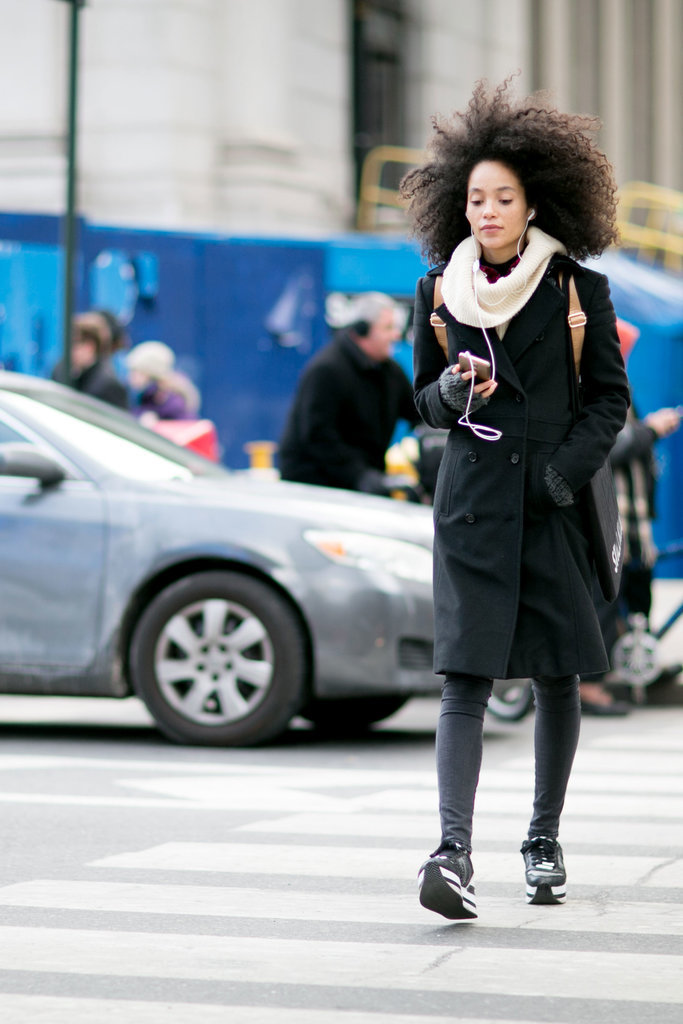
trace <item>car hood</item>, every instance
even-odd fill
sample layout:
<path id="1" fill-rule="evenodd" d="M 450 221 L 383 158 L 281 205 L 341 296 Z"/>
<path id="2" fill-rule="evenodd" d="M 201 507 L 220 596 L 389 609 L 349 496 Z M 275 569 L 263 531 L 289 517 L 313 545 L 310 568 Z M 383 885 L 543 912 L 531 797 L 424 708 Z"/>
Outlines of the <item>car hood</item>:
<path id="1" fill-rule="evenodd" d="M 432 509 L 428 506 L 331 488 L 285 482 L 277 479 L 236 472 L 222 479 L 196 477 L 188 481 L 172 481 L 162 485 L 167 497 L 181 502 L 185 500 L 197 511 L 199 507 L 214 508 L 229 508 L 260 515 L 271 514 L 280 519 L 289 518 L 304 525 L 327 529 L 337 528 L 408 540 L 431 549 L 433 541 Z"/>

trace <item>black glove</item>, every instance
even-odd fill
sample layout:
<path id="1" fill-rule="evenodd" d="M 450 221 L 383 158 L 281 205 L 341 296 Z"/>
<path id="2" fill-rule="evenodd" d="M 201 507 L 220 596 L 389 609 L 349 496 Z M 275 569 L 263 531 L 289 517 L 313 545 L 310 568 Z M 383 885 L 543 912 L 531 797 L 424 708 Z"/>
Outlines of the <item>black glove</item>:
<path id="1" fill-rule="evenodd" d="M 383 496 L 388 496 L 391 489 L 384 474 L 376 469 L 369 468 L 364 470 L 359 479 L 357 485 L 357 490 L 365 493 Z"/>
<path id="2" fill-rule="evenodd" d="M 471 381 L 463 381 L 460 372 L 452 373 L 452 367 L 447 367 L 439 377 L 438 384 L 441 398 L 445 405 L 456 412 L 464 412 L 467 407 L 471 386 Z M 470 411 L 475 412 L 490 402 L 488 398 L 476 393 L 472 397 Z"/>
<path id="3" fill-rule="evenodd" d="M 544 478 L 550 496 L 555 504 L 559 507 L 566 507 L 574 504 L 575 498 L 574 493 L 564 477 L 549 464 L 545 467 Z"/>

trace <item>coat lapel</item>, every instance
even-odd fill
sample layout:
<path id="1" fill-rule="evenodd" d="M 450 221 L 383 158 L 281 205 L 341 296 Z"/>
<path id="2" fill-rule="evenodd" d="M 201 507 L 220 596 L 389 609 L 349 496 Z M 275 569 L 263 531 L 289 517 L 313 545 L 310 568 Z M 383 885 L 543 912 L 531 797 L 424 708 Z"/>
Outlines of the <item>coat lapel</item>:
<path id="1" fill-rule="evenodd" d="M 522 309 L 511 321 L 505 334 L 503 344 L 512 364 L 516 364 L 521 357 L 536 340 L 555 313 L 564 306 L 564 295 L 551 279 L 543 277 L 535 293 Z"/>
<path id="2" fill-rule="evenodd" d="M 444 304 L 438 308 L 437 313 L 447 323 L 449 340 L 449 362 L 456 363 L 459 351 L 469 351 L 475 355 L 490 361 L 490 354 L 482 330 L 456 320 Z M 493 348 L 496 364 L 496 377 L 503 377 L 514 387 L 519 389 L 521 385 L 504 343 L 499 338 L 494 327 L 487 330 L 488 336 Z"/>
<path id="3" fill-rule="evenodd" d="M 564 296 L 553 280 L 545 276 L 541 281 L 535 293 L 519 313 L 511 321 L 501 342 L 494 327 L 487 330 L 494 351 L 496 362 L 496 375 L 504 378 L 515 387 L 521 387 L 514 365 L 537 339 L 556 312 L 565 306 Z M 437 310 L 438 314 L 447 324 L 449 336 L 449 361 L 456 362 L 458 352 L 468 350 L 478 356 L 491 360 L 482 330 L 465 324 L 455 319 L 443 303 Z"/>

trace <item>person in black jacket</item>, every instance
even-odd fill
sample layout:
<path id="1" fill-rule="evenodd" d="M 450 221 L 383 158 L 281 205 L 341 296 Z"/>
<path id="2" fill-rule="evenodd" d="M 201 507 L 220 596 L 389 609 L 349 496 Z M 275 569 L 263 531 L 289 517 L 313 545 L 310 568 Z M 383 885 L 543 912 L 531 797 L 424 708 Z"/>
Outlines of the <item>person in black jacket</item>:
<path id="1" fill-rule="evenodd" d="M 111 345 L 111 331 L 107 321 L 100 313 L 90 312 L 77 315 L 73 321 L 71 345 L 71 379 L 66 379 L 63 362 L 59 362 L 53 370 L 52 378 L 60 383 L 70 384 L 73 388 L 107 403 L 126 410 L 129 408 L 129 398 L 127 389 L 118 377 L 110 359 Z"/>
<path id="2" fill-rule="evenodd" d="M 473 812 L 481 762 L 484 716 L 494 678 L 533 677 L 535 702 L 535 788 L 531 821 L 522 846 L 528 903 L 557 904 L 566 898 L 566 872 L 557 835 L 580 729 L 579 673 L 606 670 L 608 661 L 592 596 L 592 554 L 584 517 L 583 489 L 605 460 L 625 420 L 630 396 L 607 279 L 575 261 L 601 252 L 617 239 L 615 187 L 611 166 L 591 138 L 596 122 L 557 111 L 539 94 L 518 102 L 509 97 L 509 80 L 492 91 L 479 81 L 466 112 L 434 120 L 435 132 L 426 163 L 405 175 L 401 191 L 425 255 L 437 266 L 417 283 L 414 324 L 415 401 L 427 425 L 450 430 L 434 495 L 435 672 L 444 676 L 436 745 L 441 841 L 418 873 L 421 905 L 450 919 L 476 918 L 471 852 Z M 586 321 L 581 364 L 582 411 L 574 420 L 567 293 L 572 278 Z M 489 362 L 489 379 L 471 374 L 469 354 Z M 441 349 L 435 328 L 447 335 L 447 354 Z M 441 302 L 435 288 L 441 277 Z"/>
<path id="3" fill-rule="evenodd" d="M 398 339 L 400 310 L 390 297 L 381 293 L 368 293 L 359 297 L 350 307 L 351 322 L 326 346 L 315 355 L 302 374 L 279 446 L 279 464 L 282 478 L 286 480 L 386 495 L 391 491 L 385 477 L 385 455 L 399 418 L 414 424 L 420 420 L 414 404 L 411 385 L 402 369 L 391 357 L 392 344 Z"/>
<path id="4" fill-rule="evenodd" d="M 632 404 L 626 421 L 610 453 L 610 461 L 614 476 L 624 536 L 624 562 L 619 596 L 615 602 L 607 603 L 598 592 L 595 597 L 606 649 L 611 652 L 619 636 L 628 626 L 628 616 L 639 614 L 649 621 L 652 602 L 653 569 L 657 558 L 652 526 L 656 514 L 655 499 L 657 477 L 654 450 L 656 442 L 677 431 L 681 423 L 680 411 L 666 407 L 650 412 L 641 419 Z M 631 703 L 615 698 L 603 682 L 604 673 L 597 676 L 582 676 L 580 687 L 581 705 L 584 714 L 604 716 L 629 714 Z M 661 692 L 681 672 L 681 664 L 663 666 L 654 688 L 648 687 L 647 694 Z"/>

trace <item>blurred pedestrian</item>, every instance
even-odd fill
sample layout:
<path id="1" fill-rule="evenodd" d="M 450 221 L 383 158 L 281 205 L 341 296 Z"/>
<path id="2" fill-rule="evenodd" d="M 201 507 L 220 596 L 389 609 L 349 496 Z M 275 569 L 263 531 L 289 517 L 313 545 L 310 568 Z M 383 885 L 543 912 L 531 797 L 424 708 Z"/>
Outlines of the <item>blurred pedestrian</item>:
<path id="1" fill-rule="evenodd" d="M 53 370 L 52 378 L 61 383 L 69 384 L 79 391 L 120 408 L 128 409 L 129 405 L 128 391 L 117 375 L 111 361 L 111 333 L 107 320 L 98 312 L 86 312 L 74 317 L 73 322 L 70 357 L 71 371 L 68 379 L 65 370 L 64 362 L 60 361 Z"/>
<path id="2" fill-rule="evenodd" d="M 583 489 L 605 460 L 627 415 L 628 387 L 606 278 L 575 261 L 604 250 L 617 239 L 615 187 L 611 166 L 593 142 L 594 120 L 558 112 L 540 94 L 515 103 L 507 81 L 491 92 L 479 81 L 466 112 L 434 120 L 435 133 L 426 163 L 403 178 L 402 192 L 424 253 L 439 265 L 417 283 L 415 310 L 415 391 L 417 407 L 428 426 L 450 429 L 434 495 L 435 671 L 445 676 L 436 745 L 441 827 L 441 843 L 419 871 L 420 902 L 427 908 L 452 919 L 476 917 L 471 854 L 473 810 L 481 763 L 484 715 L 494 678 L 532 677 L 535 697 L 535 790 L 531 823 L 522 846 L 528 903 L 553 905 L 566 899 L 566 872 L 557 835 L 580 728 L 579 673 L 606 669 L 607 657 L 591 593 L 592 559 L 583 516 Z M 568 318 L 570 288 L 574 287 L 587 320 L 581 361 L 583 408 L 575 422 L 572 412 L 573 374 Z M 474 377 L 470 354 L 489 363 Z M 436 328 L 447 334 L 447 355 L 441 348 Z M 437 279 L 441 279 L 442 301 L 435 297 Z"/>
<path id="3" fill-rule="evenodd" d="M 112 355 L 116 354 L 130 347 L 130 339 L 125 325 L 119 317 L 107 309 L 102 308 L 91 311 L 102 317 L 108 326 L 111 340 L 110 345 L 110 351 Z"/>
<path id="4" fill-rule="evenodd" d="M 624 535 L 624 562 L 619 597 L 609 604 L 598 593 L 596 601 L 606 648 L 611 652 L 619 636 L 627 629 L 630 616 L 639 614 L 649 621 L 652 602 L 653 570 L 657 556 L 651 525 L 656 515 L 655 495 L 657 476 L 654 449 L 657 441 L 675 432 L 680 426 L 680 414 L 676 409 L 662 408 L 652 412 L 640 419 L 632 404 L 625 425 L 619 434 L 610 455 Z M 630 711 L 630 704 L 624 700 L 616 699 L 604 683 L 604 674 L 582 676 L 580 688 L 582 710 L 585 715 L 624 715 Z M 671 680 L 682 670 L 680 665 L 661 667 Z"/>
<path id="5" fill-rule="evenodd" d="M 200 403 L 199 392 L 190 379 L 175 368 L 175 355 L 172 349 L 161 341 L 144 341 L 133 347 L 126 358 L 129 380 L 134 396 L 133 412 L 144 425 L 151 425 L 158 420 L 185 420 L 198 418 Z"/>
<path id="6" fill-rule="evenodd" d="M 391 493 L 392 484 L 385 474 L 385 456 L 399 418 L 415 424 L 420 420 L 414 404 L 411 384 L 402 369 L 391 357 L 393 345 L 400 336 L 401 311 L 393 299 L 383 293 L 368 293 L 358 297 L 349 308 L 347 322 L 330 343 L 316 354 L 303 371 L 279 446 L 279 462 L 282 479 L 383 495 Z"/>

